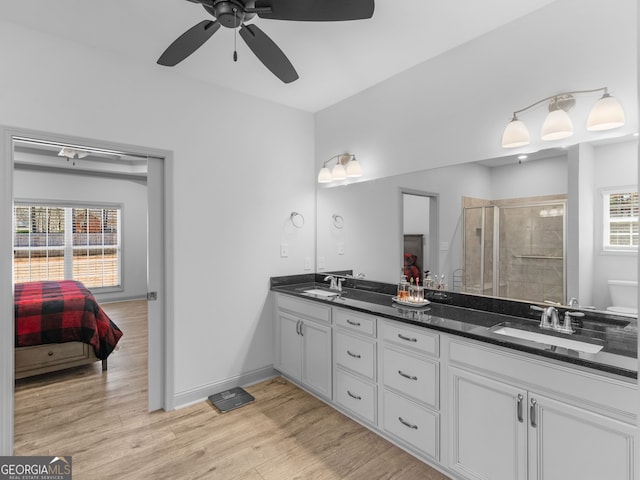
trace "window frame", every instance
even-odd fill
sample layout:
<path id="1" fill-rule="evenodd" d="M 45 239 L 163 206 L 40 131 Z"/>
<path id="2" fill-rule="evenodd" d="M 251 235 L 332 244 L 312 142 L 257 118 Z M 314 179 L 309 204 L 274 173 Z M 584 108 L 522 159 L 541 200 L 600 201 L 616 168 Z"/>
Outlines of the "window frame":
<path id="1" fill-rule="evenodd" d="M 637 255 L 639 250 L 639 246 L 629 245 L 609 245 L 610 233 L 610 227 L 611 223 L 609 214 L 610 210 L 610 195 L 629 193 L 638 193 L 638 185 L 629 185 L 624 186 L 609 187 L 600 189 L 601 222 L 599 230 L 602 236 L 599 243 L 601 252 L 605 254 L 624 255 Z"/>
<path id="2" fill-rule="evenodd" d="M 49 199 L 31 199 L 15 198 L 13 204 L 12 213 L 17 206 L 36 206 L 52 208 L 77 209 L 115 209 L 119 210 L 119 240 L 118 248 L 119 252 L 118 263 L 119 285 L 95 287 L 88 287 L 94 293 L 109 293 L 122 292 L 125 290 L 124 259 L 125 254 L 124 243 L 124 221 L 125 209 L 123 203 L 106 202 L 57 200 Z M 73 245 L 66 245 L 66 239 L 64 248 L 69 247 L 73 251 Z M 12 237 L 15 233 L 15 223 L 13 228 Z M 12 260 L 12 270 L 14 265 Z"/>

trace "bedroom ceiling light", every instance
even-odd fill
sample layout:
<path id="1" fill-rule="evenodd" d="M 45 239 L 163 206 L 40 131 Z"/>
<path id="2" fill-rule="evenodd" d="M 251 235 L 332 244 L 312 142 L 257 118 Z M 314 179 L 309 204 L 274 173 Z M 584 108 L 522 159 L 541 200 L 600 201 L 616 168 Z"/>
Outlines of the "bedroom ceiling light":
<path id="1" fill-rule="evenodd" d="M 618 101 L 613 97 L 609 95 L 607 86 L 597 89 L 566 92 L 548 97 L 538 101 L 522 109 L 515 111 L 511 120 L 504 130 L 501 143 L 503 148 L 513 148 L 530 144 L 530 137 L 528 129 L 524 123 L 518 118 L 518 114 L 525 112 L 540 104 L 548 102 L 549 113 L 544 121 L 541 131 L 541 139 L 547 141 L 560 140 L 573 135 L 573 125 L 568 113 L 575 107 L 575 99 L 574 95 L 603 92 L 602 96 L 592 108 L 587 120 L 586 127 L 588 131 L 602 131 L 620 127 L 624 125 L 625 121 L 624 111 Z"/>
<path id="2" fill-rule="evenodd" d="M 362 176 L 362 169 L 354 154 L 343 153 L 336 155 L 325 161 L 318 175 L 317 179 L 318 183 L 329 183 L 336 180 L 343 180 L 347 178 L 354 178 Z M 335 165 L 330 171 L 328 164 L 334 160 L 337 160 Z"/>
<path id="3" fill-rule="evenodd" d="M 84 150 L 76 149 L 68 147 L 62 147 L 57 156 L 67 157 L 65 158 L 72 159 L 76 158 L 80 159 L 86 157 L 88 154 L 88 152 Z"/>

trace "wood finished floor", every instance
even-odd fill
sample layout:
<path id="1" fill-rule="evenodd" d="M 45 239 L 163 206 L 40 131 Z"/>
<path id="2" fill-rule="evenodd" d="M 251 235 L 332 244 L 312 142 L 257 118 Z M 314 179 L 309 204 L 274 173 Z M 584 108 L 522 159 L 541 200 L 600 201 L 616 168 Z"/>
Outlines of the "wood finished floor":
<path id="1" fill-rule="evenodd" d="M 256 399 L 255 403 L 222 415 L 206 401 L 171 412 L 147 412 L 147 376 L 146 301 L 104 304 L 106 312 L 124 332 L 119 349 L 109 359 L 109 372 L 101 373 L 99 363 L 66 371 L 17 381 L 15 396 L 15 455 L 72 455 L 74 480 L 129 479 L 218 479 L 222 480 L 353 479 L 447 480 L 443 475 L 281 378 L 268 381 L 246 388 Z"/>

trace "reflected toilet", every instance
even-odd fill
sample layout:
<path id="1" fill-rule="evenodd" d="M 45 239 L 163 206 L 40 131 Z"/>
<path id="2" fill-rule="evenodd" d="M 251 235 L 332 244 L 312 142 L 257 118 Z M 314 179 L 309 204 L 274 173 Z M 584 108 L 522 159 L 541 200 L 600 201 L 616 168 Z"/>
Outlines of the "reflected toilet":
<path id="1" fill-rule="evenodd" d="M 607 307 L 607 311 L 615 314 L 630 315 L 637 315 L 638 311 L 638 281 L 618 280 L 609 280 L 608 283 L 612 306 Z"/>

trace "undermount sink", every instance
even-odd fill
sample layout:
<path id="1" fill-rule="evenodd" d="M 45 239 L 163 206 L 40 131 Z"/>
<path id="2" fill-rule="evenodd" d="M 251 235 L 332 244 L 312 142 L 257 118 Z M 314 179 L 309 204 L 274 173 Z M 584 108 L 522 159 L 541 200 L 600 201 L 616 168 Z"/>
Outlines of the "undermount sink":
<path id="1" fill-rule="evenodd" d="M 579 340 L 571 338 L 567 338 L 550 335 L 540 332 L 522 329 L 511 326 L 507 323 L 502 323 L 488 329 L 492 332 L 496 334 L 547 345 L 565 348 L 581 352 L 592 354 L 598 353 L 603 347 L 603 345 Z"/>
<path id="2" fill-rule="evenodd" d="M 341 292 L 337 291 L 332 291 L 320 289 L 315 288 L 317 289 L 314 289 L 304 290 L 303 293 L 314 295 L 321 297 L 329 298 L 334 297 L 340 295 Z"/>

